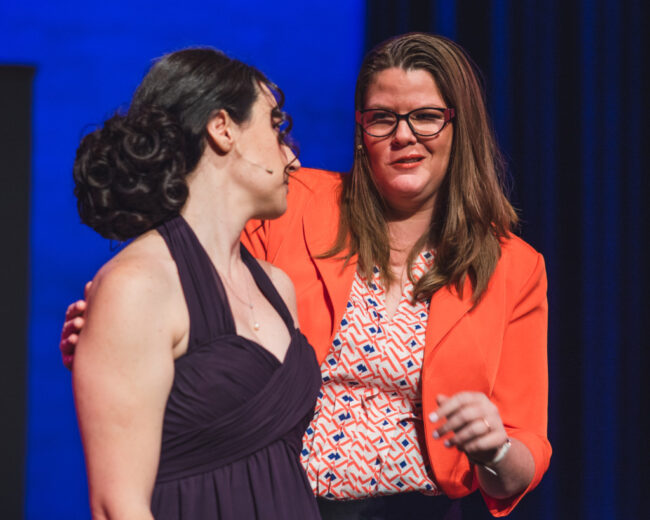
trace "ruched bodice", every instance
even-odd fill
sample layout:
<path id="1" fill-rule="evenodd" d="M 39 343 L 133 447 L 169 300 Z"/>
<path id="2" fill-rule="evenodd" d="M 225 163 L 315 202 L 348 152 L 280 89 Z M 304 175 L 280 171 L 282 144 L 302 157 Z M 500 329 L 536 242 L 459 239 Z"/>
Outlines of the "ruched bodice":
<path id="1" fill-rule="evenodd" d="M 304 519 L 319 518 L 316 503 L 299 460 L 302 435 L 311 418 L 320 383 L 320 371 L 312 348 L 294 324 L 290 313 L 265 272 L 243 246 L 242 258 L 261 291 L 282 318 L 290 332 L 291 340 L 283 362 L 254 341 L 237 335 L 234 321 L 222 283 L 206 252 L 183 217 L 177 217 L 158 228 L 176 262 L 190 317 L 190 333 L 187 353 L 176 360 L 174 379 L 164 417 L 161 455 L 157 480 L 152 499 L 152 510 L 156 519 Z"/>

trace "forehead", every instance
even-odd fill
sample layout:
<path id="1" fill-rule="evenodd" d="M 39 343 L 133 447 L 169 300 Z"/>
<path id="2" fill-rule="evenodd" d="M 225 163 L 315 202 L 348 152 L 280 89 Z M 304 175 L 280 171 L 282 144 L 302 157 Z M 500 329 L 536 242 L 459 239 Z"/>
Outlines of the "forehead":
<path id="1" fill-rule="evenodd" d="M 376 73 L 369 84 L 365 96 L 365 108 L 389 108 L 399 111 L 409 111 L 423 106 L 436 107 L 445 107 L 443 98 L 433 77 L 428 71 L 421 69 L 405 69 L 394 67 Z"/>
<path id="2" fill-rule="evenodd" d="M 256 104 L 258 109 L 268 112 L 275 108 L 277 105 L 277 101 L 275 96 L 268 86 L 262 83 L 263 84 L 258 84 L 258 88 L 259 94 L 255 104 Z"/>

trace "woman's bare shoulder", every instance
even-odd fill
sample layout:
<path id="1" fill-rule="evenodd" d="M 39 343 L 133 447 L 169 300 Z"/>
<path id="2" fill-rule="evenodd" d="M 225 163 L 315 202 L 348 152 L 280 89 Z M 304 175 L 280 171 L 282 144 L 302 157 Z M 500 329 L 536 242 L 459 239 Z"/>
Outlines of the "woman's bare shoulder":
<path id="1" fill-rule="evenodd" d="M 297 308 L 295 290 L 293 283 L 289 276 L 281 269 L 266 261 L 257 259 L 258 262 L 269 277 L 280 295 L 288 307 L 297 326 Z"/>
<path id="2" fill-rule="evenodd" d="M 145 234 L 132 242 L 104 265 L 95 275 L 88 297 L 89 314 L 100 314 L 104 316 L 108 313 L 123 320 L 137 316 L 144 320 L 157 315 L 169 316 L 172 325 L 176 325 L 174 316 L 179 314 L 176 308 L 182 301 L 182 289 L 179 282 L 176 266 L 162 237 L 157 232 L 153 231 Z"/>
<path id="3" fill-rule="evenodd" d="M 147 287 L 151 290 L 163 290 L 173 282 L 175 273 L 175 264 L 163 239 L 156 231 L 150 231 L 137 238 L 123 249 L 100 269 L 93 280 L 93 285 L 103 282 L 124 283 L 128 285 L 137 285 L 141 288 Z"/>

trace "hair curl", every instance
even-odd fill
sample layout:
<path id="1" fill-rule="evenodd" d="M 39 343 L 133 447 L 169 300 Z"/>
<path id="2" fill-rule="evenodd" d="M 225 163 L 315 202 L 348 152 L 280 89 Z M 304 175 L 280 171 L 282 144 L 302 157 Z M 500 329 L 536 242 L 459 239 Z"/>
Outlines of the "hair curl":
<path id="1" fill-rule="evenodd" d="M 206 145 L 206 125 L 215 112 L 224 109 L 236 124 L 241 124 L 249 119 L 261 85 L 266 85 L 276 97 L 280 108 L 284 99 L 282 92 L 257 69 L 210 48 L 192 48 L 168 54 L 154 64 L 136 90 L 128 112 L 114 115 L 100 128 L 85 136 L 78 148 L 73 170 L 78 209 L 82 221 L 106 238 L 124 240 L 135 237 L 176 215 L 184 205 L 188 195 L 186 177 L 198 164 Z"/>
<path id="2" fill-rule="evenodd" d="M 154 107 L 146 107 L 133 114 L 123 115 L 117 114 L 105 122 L 103 128 L 94 131 L 83 139 L 78 149 L 73 171 L 78 210 L 82 221 L 106 238 L 122 240 L 136 236 L 169 218 L 178 212 L 185 202 L 188 192 L 183 174 L 186 170 L 184 135 L 180 125 L 165 112 Z"/>

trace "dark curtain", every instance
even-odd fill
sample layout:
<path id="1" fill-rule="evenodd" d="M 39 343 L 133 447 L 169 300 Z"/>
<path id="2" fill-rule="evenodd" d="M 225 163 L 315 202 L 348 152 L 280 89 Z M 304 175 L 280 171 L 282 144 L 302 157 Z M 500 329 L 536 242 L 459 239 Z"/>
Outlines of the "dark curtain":
<path id="1" fill-rule="evenodd" d="M 641 495 L 650 488 L 650 459 L 646 442 L 650 436 L 648 367 L 650 343 L 642 327 L 650 322 L 649 303 L 642 295 L 649 292 L 650 216 L 646 202 L 650 197 L 650 185 L 647 152 L 650 147 L 649 56 L 649 4 L 641 0 L 547 1 L 518 0 L 410 1 L 367 0 L 367 49 L 390 36 L 410 31 L 428 31 L 451 37 L 466 49 L 483 72 L 488 102 L 500 144 L 508 161 L 513 182 L 512 198 L 522 217 L 521 236 L 545 255 L 549 280 L 549 366 L 550 380 L 549 435 L 554 451 L 551 466 L 541 485 L 517 507 L 510 519 L 646 519 Z M 476 493 L 463 502 L 466 518 L 490 518 Z"/>
<path id="2" fill-rule="evenodd" d="M 0 518 L 23 518 L 27 386 L 27 319 L 29 286 L 28 279 L 29 255 L 29 211 L 31 139 L 32 83 L 35 71 L 31 66 L 0 66 L 0 220 L 3 224 L 3 237 L 0 258 L 0 328 L 3 340 L 2 362 L 0 366 L 0 441 L 2 445 L 0 471 Z"/>

